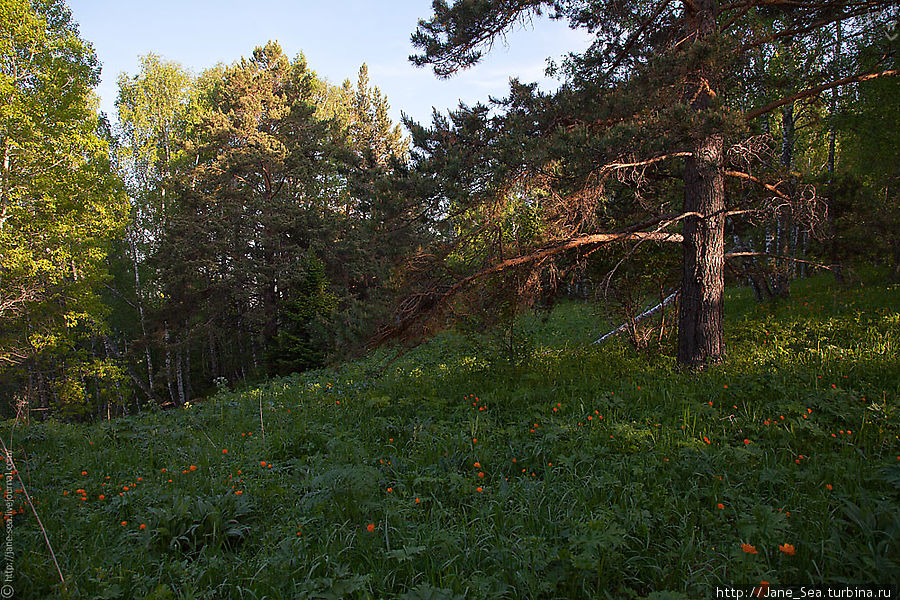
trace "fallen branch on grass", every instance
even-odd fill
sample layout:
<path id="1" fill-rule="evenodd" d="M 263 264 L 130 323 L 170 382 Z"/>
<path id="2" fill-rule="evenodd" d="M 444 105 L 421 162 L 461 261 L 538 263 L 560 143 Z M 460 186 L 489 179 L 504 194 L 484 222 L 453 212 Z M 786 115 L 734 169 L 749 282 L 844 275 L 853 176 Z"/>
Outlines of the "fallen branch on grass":
<path id="1" fill-rule="evenodd" d="M 631 326 L 644 319 L 649 317 L 658 312 L 665 307 L 675 301 L 680 291 L 679 287 L 654 307 L 650 308 L 639 315 L 629 322 L 624 323 L 594 341 L 593 344 L 598 344 L 626 330 Z"/>

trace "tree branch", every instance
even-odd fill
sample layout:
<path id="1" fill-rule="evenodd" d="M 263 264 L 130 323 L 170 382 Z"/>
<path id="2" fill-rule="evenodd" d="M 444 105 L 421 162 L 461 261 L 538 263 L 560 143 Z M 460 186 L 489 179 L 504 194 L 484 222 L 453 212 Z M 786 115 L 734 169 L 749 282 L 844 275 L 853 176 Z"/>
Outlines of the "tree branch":
<path id="1" fill-rule="evenodd" d="M 770 103 L 762 107 L 753 110 L 744 115 L 744 119 L 748 121 L 791 102 L 815 95 L 823 91 L 851 83 L 860 82 L 887 76 L 896 76 L 900 71 L 896 70 L 888 70 L 877 73 L 873 73 L 850 76 L 846 77 L 799 92 Z"/>
<path id="2" fill-rule="evenodd" d="M 787 200 L 791 200 L 788 196 L 779 190 L 778 190 L 776 186 L 763 182 L 758 178 L 750 174 L 738 171 L 725 171 L 725 175 L 738 178 L 750 180 L 764 187 L 782 199 Z"/>

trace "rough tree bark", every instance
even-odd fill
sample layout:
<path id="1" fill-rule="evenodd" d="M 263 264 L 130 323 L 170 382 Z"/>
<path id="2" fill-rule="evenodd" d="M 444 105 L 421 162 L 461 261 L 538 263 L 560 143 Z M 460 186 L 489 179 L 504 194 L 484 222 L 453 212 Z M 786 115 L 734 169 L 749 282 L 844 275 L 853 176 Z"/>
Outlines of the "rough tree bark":
<path id="1" fill-rule="evenodd" d="M 678 326 L 678 364 L 695 370 L 722 362 L 725 357 L 723 326 L 725 193 L 724 180 L 723 135 L 712 133 L 695 140 L 692 156 L 686 159 L 684 173 L 684 213 L 698 213 L 685 219 L 683 230 L 683 274 Z M 687 34 L 700 39 L 716 31 L 717 0 L 697 0 L 683 4 L 688 26 Z M 691 91 L 693 108 L 700 112 L 707 110 L 714 93 L 714 78 L 701 68 L 695 75 L 695 87 Z"/>

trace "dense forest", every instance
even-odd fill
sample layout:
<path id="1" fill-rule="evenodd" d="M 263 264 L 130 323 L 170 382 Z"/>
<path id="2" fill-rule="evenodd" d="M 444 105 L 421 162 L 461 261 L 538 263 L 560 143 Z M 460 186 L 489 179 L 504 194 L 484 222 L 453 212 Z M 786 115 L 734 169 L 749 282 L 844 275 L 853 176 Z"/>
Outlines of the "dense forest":
<path id="1" fill-rule="evenodd" d="M 724 283 L 750 286 L 761 304 L 789 297 L 793 280 L 822 270 L 851 285 L 858 265 L 879 264 L 900 275 L 900 86 L 897 75 L 897 7 L 881 1 L 643 2 L 635 4 L 535 0 L 434 2 L 434 12 L 412 32 L 413 62 L 444 78 L 475 64 L 498 37 L 541 13 L 596 36 L 590 48 L 547 67 L 562 83 L 553 93 L 513 79 L 507 97 L 434 115 L 433 123 L 391 123 L 387 99 L 361 65 L 357 81 L 333 85 L 301 56 L 289 57 L 272 41 L 237 62 L 194 73 L 154 53 L 141 58 L 139 73 L 120 75 L 115 115 L 98 114 L 94 92 L 101 66 L 62 0 L 18 0 L 3 3 L 0 135 L 0 387 L 5 415 L 90 420 L 189 402 L 224 388 L 341 362 L 379 344 L 408 347 L 449 326 L 470 330 L 507 326 L 518 314 L 568 297 L 604 304 L 625 322 L 635 345 L 657 345 L 685 368 L 698 371 L 727 360 L 722 323 Z M 637 318 L 648 298 L 679 306 L 672 326 L 643 327 Z M 510 326 L 506 349 L 514 352 L 514 332 Z"/>

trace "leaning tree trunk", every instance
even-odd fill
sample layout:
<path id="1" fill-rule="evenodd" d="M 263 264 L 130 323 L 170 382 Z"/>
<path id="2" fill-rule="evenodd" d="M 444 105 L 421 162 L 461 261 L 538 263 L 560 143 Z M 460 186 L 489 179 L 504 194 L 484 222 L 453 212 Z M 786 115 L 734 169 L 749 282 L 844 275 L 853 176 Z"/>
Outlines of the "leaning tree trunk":
<path id="1" fill-rule="evenodd" d="M 691 213 L 683 222 L 683 274 L 678 326 L 678 364 L 695 369 L 722 362 L 725 357 L 723 326 L 725 194 L 724 182 L 723 135 L 715 133 L 708 133 L 694 142 L 693 155 L 686 159 L 684 174 L 684 213 Z M 716 0 L 684 0 L 687 34 L 698 40 L 715 33 L 717 6 Z M 715 73 L 710 73 L 708 67 L 700 66 L 694 76 L 694 84 L 689 91 L 691 106 L 701 114 L 709 109 L 710 100 L 714 97 Z"/>

